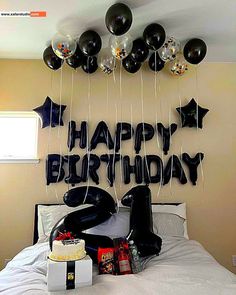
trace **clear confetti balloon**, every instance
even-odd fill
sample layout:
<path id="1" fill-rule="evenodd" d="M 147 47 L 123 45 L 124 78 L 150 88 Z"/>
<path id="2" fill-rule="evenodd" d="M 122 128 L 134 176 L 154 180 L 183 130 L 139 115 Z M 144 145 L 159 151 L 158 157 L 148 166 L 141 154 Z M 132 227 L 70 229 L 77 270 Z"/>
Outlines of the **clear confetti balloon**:
<path id="1" fill-rule="evenodd" d="M 175 60 L 171 62 L 169 66 L 170 66 L 170 71 L 173 75 L 180 76 L 184 75 L 188 69 L 188 65 L 184 58 L 182 54 L 178 54 Z"/>
<path id="2" fill-rule="evenodd" d="M 163 61 L 167 62 L 175 60 L 176 57 L 178 52 L 180 51 L 180 42 L 174 38 L 172 37 L 167 37 L 166 41 L 165 42 L 162 47 L 158 50 L 160 57 Z"/>
<path id="3" fill-rule="evenodd" d="M 126 35 L 118 36 L 113 36 L 113 34 L 110 38 L 110 46 L 112 54 L 116 59 L 121 60 L 122 60 L 128 56 L 132 49 L 133 43 L 129 35 L 127 33 Z"/>
<path id="4" fill-rule="evenodd" d="M 72 56 L 75 52 L 77 46 L 76 42 L 71 36 L 67 35 L 66 36 L 59 33 L 58 33 L 56 34 L 55 34 L 51 42 L 52 47 L 55 54 L 62 59 L 66 59 Z"/>
<path id="5" fill-rule="evenodd" d="M 109 48 L 103 48 L 99 54 L 98 59 L 98 65 L 102 72 L 106 74 L 110 74 L 115 70 L 116 66 L 116 62 L 114 57 L 111 52 L 111 49 Z"/>

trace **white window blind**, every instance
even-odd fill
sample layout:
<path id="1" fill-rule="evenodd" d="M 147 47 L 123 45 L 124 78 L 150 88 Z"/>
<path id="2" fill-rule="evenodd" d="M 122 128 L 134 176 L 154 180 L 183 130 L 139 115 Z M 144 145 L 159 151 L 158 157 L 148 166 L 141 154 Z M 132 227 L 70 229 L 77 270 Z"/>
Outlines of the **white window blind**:
<path id="1" fill-rule="evenodd" d="M 0 112 L 0 162 L 38 162 L 37 155 L 38 129 L 38 116 L 33 112 Z"/>

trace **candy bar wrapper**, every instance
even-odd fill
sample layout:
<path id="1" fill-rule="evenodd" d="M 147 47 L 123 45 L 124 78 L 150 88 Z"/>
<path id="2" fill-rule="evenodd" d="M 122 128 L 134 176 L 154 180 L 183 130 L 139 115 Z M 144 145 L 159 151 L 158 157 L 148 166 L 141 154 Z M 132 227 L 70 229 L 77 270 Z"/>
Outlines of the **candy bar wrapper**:
<path id="1" fill-rule="evenodd" d="M 112 248 L 98 248 L 98 264 L 99 274 L 113 274 L 114 272 L 114 249 Z"/>

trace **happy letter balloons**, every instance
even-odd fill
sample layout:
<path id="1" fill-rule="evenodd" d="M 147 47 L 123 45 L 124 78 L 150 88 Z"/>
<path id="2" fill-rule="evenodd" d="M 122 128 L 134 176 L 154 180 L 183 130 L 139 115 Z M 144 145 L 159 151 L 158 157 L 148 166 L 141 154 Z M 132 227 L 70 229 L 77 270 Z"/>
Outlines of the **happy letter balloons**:
<path id="1" fill-rule="evenodd" d="M 132 21 L 132 13 L 129 7 L 126 5 L 122 3 L 117 3 L 113 5 L 106 11 L 105 21 L 107 28 L 111 34 L 118 36 L 125 34 L 129 29 L 131 27 Z"/>
<path id="2" fill-rule="evenodd" d="M 164 29 L 161 25 L 156 23 L 152 23 L 146 27 L 143 33 L 143 37 L 146 43 L 150 49 L 155 50 L 159 49 L 163 44 L 165 40 L 166 36 L 165 30 Z"/>
<path id="3" fill-rule="evenodd" d="M 184 51 L 183 51 L 185 59 L 190 63 L 193 64 L 198 64 L 205 58 L 207 51 L 207 46 L 203 40 L 196 38 L 189 40 L 184 47 Z"/>

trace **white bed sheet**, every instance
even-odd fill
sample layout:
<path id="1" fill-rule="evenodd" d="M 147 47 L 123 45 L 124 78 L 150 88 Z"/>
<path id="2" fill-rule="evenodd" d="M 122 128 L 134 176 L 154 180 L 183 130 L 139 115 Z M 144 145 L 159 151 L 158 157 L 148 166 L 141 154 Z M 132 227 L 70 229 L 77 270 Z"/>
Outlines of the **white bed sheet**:
<path id="1" fill-rule="evenodd" d="M 228 295 L 236 295 L 236 276 L 217 263 L 213 257 L 208 253 L 204 249 L 198 242 L 183 238 L 163 237 L 163 246 L 160 256 L 153 258 L 147 265 L 144 271 L 135 275 L 116 276 L 108 275 L 98 275 L 95 267 L 93 274 L 93 285 L 90 287 L 85 287 L 75 290 L 59 292 L 48 292 L 46 284 L 46 259 L 49 250 L 48 243 L 40 243 L 24 249 L 9 262 L 5 269 L 0 272 L 0 294 L 5 295 L 25 295 L 66 294 L 70 295 L 74 294 L 89 295 L 93 294 L 100 295 L 153 295 Z"/>

